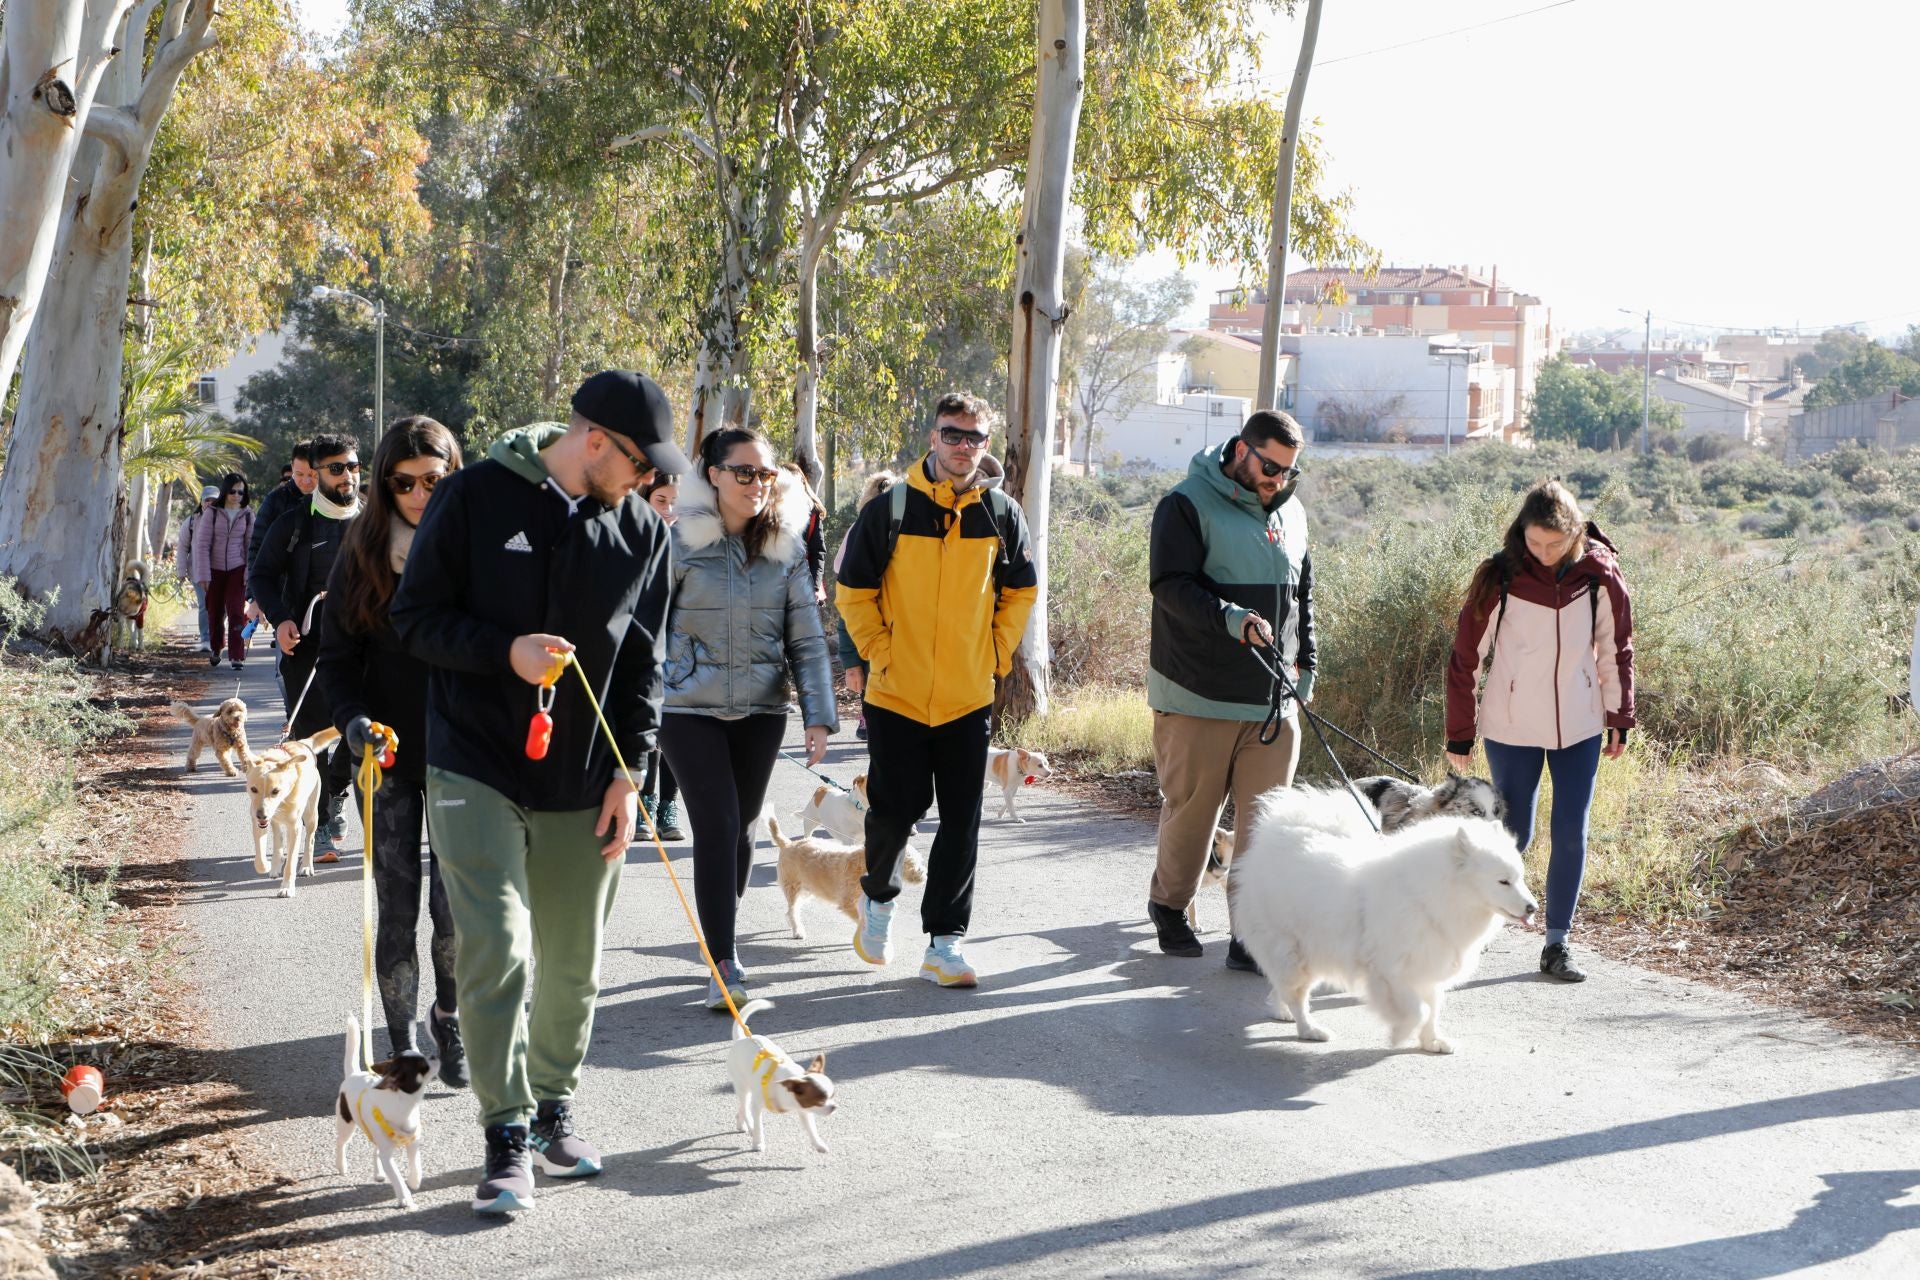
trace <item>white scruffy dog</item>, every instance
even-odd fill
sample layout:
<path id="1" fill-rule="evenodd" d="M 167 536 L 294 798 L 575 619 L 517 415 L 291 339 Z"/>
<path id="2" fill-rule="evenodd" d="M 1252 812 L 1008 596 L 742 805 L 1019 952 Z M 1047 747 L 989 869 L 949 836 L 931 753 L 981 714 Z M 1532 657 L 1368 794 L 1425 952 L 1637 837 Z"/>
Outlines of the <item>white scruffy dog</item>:
<path id="1" fill-rule="evenodd" d="M 1229 890 L 1233 929 L 1271 983 L 1274 1016 L 1296 1023 L 1301 1040 L 1326 1041 L 1328 1032 L 1311 1018 L 1309 1003 L 1314 984 L 1325 979 L 1363 996 L 1388 1025 L 1391 1043 L 1401 1044 L 1417 1033 L 1422 1050 L 1448 1054 L 1453 1048 L 1437 1028 L 1443 990 L 1467 977 L 1502 918 L 1526 924 L 1539 905 L 1526 886 L 1521 859 L 1505 826 L 1489 819 L 1436 816 L 1392 835 L 1377 836 L 1347 791 L 1288 787 L 1267 793 L 1255 807 L 1253 831 L 1230 869 Z"/>

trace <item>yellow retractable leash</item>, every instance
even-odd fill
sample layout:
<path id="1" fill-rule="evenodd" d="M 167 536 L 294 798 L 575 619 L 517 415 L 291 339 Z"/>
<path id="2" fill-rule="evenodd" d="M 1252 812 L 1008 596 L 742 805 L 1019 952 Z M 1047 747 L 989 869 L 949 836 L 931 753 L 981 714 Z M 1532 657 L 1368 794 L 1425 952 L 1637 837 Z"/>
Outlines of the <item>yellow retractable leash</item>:
<path id="1" fill-rule="evenodd" d="M 636 804 L 688 921 L 701 954 L 733 1020 L 744 1036 L 752 1034 L 735 1005 L 726 983 L 719 972 L 694 913 L 682 888 L 646 805 Z M 553 653 L 556 666 L 545 683 L 550 685 L 558 678 L 561 668 L 571 666 L 579 676 L 582 687 L 623 776 L 638 797 L 641 790 L 624 759 L 584 670 L 570 653 Z"/>
<path id="2" fill-rule="evenodd" d="M 373 797 L 382 782 L 384 769 L 392 767 L 398 744 L 396 731 L 375 721 L 369 729 L 370 740 L 364 751 L 357 778 L 362 799 L 363 837 L 363 980 L 361 1025 L 363 1068 L 370 1070 L 373 1063 L 372 1037 L 375 931 L 375 894 L 372 873 L 373 851 Z"/>

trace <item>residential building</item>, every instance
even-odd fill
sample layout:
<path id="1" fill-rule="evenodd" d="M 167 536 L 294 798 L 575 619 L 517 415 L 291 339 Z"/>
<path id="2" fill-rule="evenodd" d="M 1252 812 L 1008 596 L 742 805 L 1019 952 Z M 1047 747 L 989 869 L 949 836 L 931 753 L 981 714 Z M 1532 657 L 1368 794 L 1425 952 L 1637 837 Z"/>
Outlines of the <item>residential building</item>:
<path id="1" fill-rule="evenodd" d="M 1757 384 L 1696 376 L 1705 370 L 1699 365 L 1670 364 L 1656 373 L 1649 384 L 1653 395 L 1680 408 L 1685 418 L 1682 436 L 1711 435 L 1727 437 L 1745 444 L 1760 438 L 1763 417 L 1761 407 L 1762 388 Z"/>
<path id="2" fill-rule="evenodd" d="M 201 404 L 231 419 L 237 417 L 237 395 L 242 386 L 255 374 L 278 367 L 285 358 L 287 346 L 296 331 L 290 322 L 284 329 L 267 331 L 256 335 L 231 356 L 224 366 L 201 373 L 196 380 L 195 392 Z"/>
<path id="3" fill-rule="evenodd" d="M 1282 335 L 1283 351 L 1297 358 L 1294 414 L 1316 442 L 1444 444 L 1507 438 L 1516 416 L 1516 370 L 1498 363 L 1487 344 L 1469 342 L 1461 334 L 1391 335 L 1379 332 L 1308 332 Z"/>
<path id="4" fill-rule="evenodd" d="M 1485 346 L 1493 363 L 1516 374 L 1511 402 L 1517 417 L 1533 393 L 1539 367 L 1557 349 L 1550 311 L 1539 298 L 1500 285 L 1497 266 L 1486 275 L 1461 267 L 1388 267 L 1369 278 L 1364 272 L 1308 270 L 1290 272 L 1283 295 L 1282 333 L 1300 333 L 1323 330 L 1405 336 L 1452 334 L 1462 343 Z M 1224 332 L 1259 335 L 1267 303 L 1264 289 L 1247 291 L 1223 291 L 1209 311 L 1208 328 Z"/>
<path id="5" fill-rule="evenodd" d="M 1905 397 L 1895 390 L 1844 404 L 1796 413 L 1790 418 L 1786 438 L 1786 460 L 1791 464 L 1845 445 L 1872 447 L 1891 452 L 1920 445 L 1920 398 Z"/>
<path id="6" fill-rule="evenodd" d="M 1095 423 L 1089 440 L 1077 431 L 1068 451 L 1064 469 L 1086 475 L 1125 466 L 1183 472 L 1196 452 L 1236 434 L 1251 411 L 1251 399 L 1203 393 L 1177 393 L 1169 401 L 1144 400 L 1125 413 Z"/>
<path id="7" fill-rule="evenodd" d="M 1813 354 L 1820 336 L 1770 332 L 1720 334 L 1715 340 L 1715 346 L 1722 355 L 1747 361 L 1753 377 L 1781 382 L 1789 377 L 1795 359 L 1802 354 Z"/>
<path id="8" fill-rule="evenodd" d="M 1258 392 L 1260 345 L 1258 336 L 1203 329 L 1195 330 L 1173 330 L 1170 335 L 1176 347 L 1186 357 L 1185 389 L 1255 400 Z M 1291 408 L 1296 361 L 1283 352 L 1277 369 L 1281 391 L 1281 408 Z"/>

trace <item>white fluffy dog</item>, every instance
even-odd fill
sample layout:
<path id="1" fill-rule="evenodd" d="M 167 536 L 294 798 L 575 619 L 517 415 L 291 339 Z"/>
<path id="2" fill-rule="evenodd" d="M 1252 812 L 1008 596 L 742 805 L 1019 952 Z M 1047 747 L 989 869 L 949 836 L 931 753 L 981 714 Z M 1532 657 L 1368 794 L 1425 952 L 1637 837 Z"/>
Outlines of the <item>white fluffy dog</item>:
<path id="1" fill-rule="evenodd" d="M 1437 1027 L 1443 990 L 1466 977 L 1503 918 L 1526 924 L 1539 905 L 1526 887 L 1521 859 L 1505 826 L 1489 819 L 1436 816 L 1392 835 L 1377 836 L 1347 791 L 1286 787 L 1263 796 L 1253 814 L 1254 830 L 1230 869 L 1229 888 L 1233 929 L 1271 983 L 1274 1016 L 1295 1022 L 1302 1040 L 1325 1041 L 1329 1034 L 1310 1017 L 1310 993 L 1324 979 L 1363 996 L 1386 1023 L 1396 1046 L 1418 1033 L 1420 1048 L 1436 1054 L 1453 1051 Z"/>

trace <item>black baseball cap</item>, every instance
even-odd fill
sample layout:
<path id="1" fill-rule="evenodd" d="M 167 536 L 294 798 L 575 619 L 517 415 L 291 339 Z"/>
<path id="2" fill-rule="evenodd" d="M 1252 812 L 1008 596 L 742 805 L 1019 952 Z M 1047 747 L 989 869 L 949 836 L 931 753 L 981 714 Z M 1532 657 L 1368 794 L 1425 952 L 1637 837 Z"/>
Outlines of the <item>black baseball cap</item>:
<path id="1" fill-rule="evenodd" d="M 591 375 L 572 395 L 571 409 L 597 426 L 631 439 L 650 463 L 664 473 L 681 476 L 691 470 L 688 459 L 675 444 L 672 411 L 664 391 L 650 377 L 636 371 L 608 370 Z"/>

